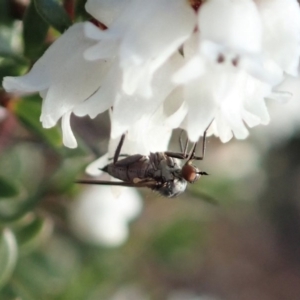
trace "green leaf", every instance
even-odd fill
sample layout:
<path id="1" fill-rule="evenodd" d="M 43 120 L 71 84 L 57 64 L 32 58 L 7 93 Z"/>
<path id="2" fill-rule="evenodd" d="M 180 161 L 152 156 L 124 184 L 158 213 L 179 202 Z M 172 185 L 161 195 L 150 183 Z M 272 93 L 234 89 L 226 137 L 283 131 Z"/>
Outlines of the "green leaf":
<path id="1" fill-rule="evenodd" d="M 44 129 L 41 124 L 39 118 L 40 120 L 41 108 L 41 100 L 36 96 L 29 97 L 25 97 L 22 101 L 16 102 L 14 109 L 15 113 L 22 123 L 27 127 L 34 132 L 39 136 L 51 146 L 56 149 L 61 148 L 62 146 L 62 137 L 60 132 L 58 128 Z"/>
<path id="2" fill-rule="evenodd" d="M 7 282 L 10 278 L 14 270 L 18 256 L 17 245 L 15 237 L 11 231 L 7 228 L 4 228 L 0 234 L 0 287 L 3 287 Z"/>
<path id="3" fill-rule="evenodd" d="M 30 211 L 34 209 L 38 203 L 39 202 L 43 199 L 44 191 L 40 190 L 41 191 L 37 191 L 35 195 L 30 196 L 22 202 L 15 208 L 13 212 L 4 212 L 0 209 L 0 221 L 4 223 L 5 222 L 12 222 L 17 220 L 21 218 Z"/>
<path id="4" fill-rule="evenodd" d="M 34 3 L 37 10 L 40 15 L 48 24 L 56 29 L 60 32 L 62 33 L 69 28 L 72 24 L 72 22 L 67 13 L 63 8 L 63 7 L 53 0 L 34 0 Z"/>
<path id="5" fill-rule="evenodd" d="M 20 230 L 16 232 L 16 236 L 19 245 L 25 244 L 27 242 L 39 233 L 42 228 L 43 224 L 43 220 L 40 218 L 34 218 L 30 223 L 25 226 L 23 226 Z"/>
<path id="6" fill-rule="evenodd" d="M 0 198 L 13 197 L 17 195 L 18 193 L 18 189 L 15 184 L 12 184 L 14 183 L 8 181 L 8 180 L 1 177 L 0 178 Z"/>
<path id="7" fill-rule="evenodd" d="M 11 15 L 11 9 L 9 5 L 9 0 L 1 0 L 0 3 L 0 24 L 5 24 L 7 25 L 12 23 L 13 21 L 13 19 Z"/>
<path id="8" fill-rule="evenodd" d="M 49 219 L 39 217 L 35 217 L 27 224 L 15 230 L 16 238 L 22 254 L 27 253 L 38 247 L 46 238 L 48 238 L 52 231 L 53 225 L 52 221 Z"/>
<path id="9" fill-rule="evenodd" d="M 31 2 L 26 11 L 23 22 L 24 26 L 23 34 L 24 44 L 25 49 L 24 50 L 25 56 L 30 57 L 28 58 L 34 59 L 38 58 L 42 54 L 44 43 L 49 27 L 49 26 L 37 11 L 35 6 L 33 2 Z"/>
<path id="10" fill-rule="evenodd" d="M 75 186 L 75 180 L 78 176 L 78 174 L 82 173 L 87 165 L 88 159 L 87 157 L 73 157 L 71 158 L 65 158 L 62 163 L 62 164 L 59 169 L 53 176 L 49 182 L 49 185 L 51 185 L 52 189 L 56 191 L 58 193 L 62 193 L 66 192 L 71 189 Z"/>

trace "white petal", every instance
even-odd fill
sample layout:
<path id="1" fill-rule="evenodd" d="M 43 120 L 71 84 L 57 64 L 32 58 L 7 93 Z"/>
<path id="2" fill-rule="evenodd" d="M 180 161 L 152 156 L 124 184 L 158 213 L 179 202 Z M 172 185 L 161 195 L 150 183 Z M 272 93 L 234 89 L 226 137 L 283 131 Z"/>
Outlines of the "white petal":
<path id="1" fill-rule="evenodd" d="M 293 94 L 289 92 L 285 91 L 273 91 L 273 92 L 265 98 L 274 100 L 279 103 L 284 104 L 291 100 L 291 99 L 293 96 Z"/>
<path id="2" fill-rule="evenodd" d="M 223 143 L 226 143 L 232 139 L 233 135 L 231 128 L 229 126 L 225 120 L 225 119 L 222 113 L 219 111 L 216 115 L 215 119 L 213 123 L 214 126 L 220 139 Z"/>
<path id="3" fill-rule="evenodd" d="M 201 5 L 199 13 L 198 24 L 201 34 L 201 38 L 204 40 L 210 40 L 218 44 L 220 44 L 237 53 L 255 53 L 260 51 L 261 47 L 261 24 L 258 12 L 253 0 L 209 0 L 211 1 L 206 1 Z"/>
<path id="4" fill-rule="evenodd" d="M 129 4 L 132 0 L 88 0 L 85 7 L 86 11 L 92 15 L 95 18 L 107 26 L 109 26 L 119 15 Z"/>
<path id="5" fill-rule="evenodd" d="M 281 68 L 271 60 L 267 59 L 262 60 L 249 57 L 243 57 L 239 62 L 238 67 L 244 70 L 250 75 L 256 78 L 273 86 L 275 86 L 279 84 L 283 79 L 283 72 Z"/>
<path id="6" fill-rule="evenodd" d="M 32 92 L 44 90 L 52 83 L 50 82 L 58 76 L 65 62 L 70 58 L 70 54 L 81 44 L 83 36 L 83 22 L 72 26 L 58 39 L 49 47 L 45 53 L 34 65 L 28 74 L 16 78 L 8 77 L 4 80 L 4 86 L 7 91 L 18 92 Z"/>
<path id="7" fill-rule="evenodd" d="M 261 119 L 257 116 L 245 110 L 243 110 L 241 114 L 242 118 L 249 127 L 253 127 L 259 125 L 261 123 Z"/>
<path id="8" fill-rule="evenodd" d="M 148 155 L 150 151 L 151 152 L 162 152 L 167 150 L 168 148 L 169 141 L 171 137 L 172 132 L 171 128 L 165 126 L 165 122 L 166 118 L 163 112 L 163 107 L 161 106 L 154 115 L 152 115 L 149 119 L 141 120 L 142 124 L 138 125 L 140 126 L 135 126 L 135 131 L 132 130 L 133 136 L 139 140 L 143 142 L 144 147 L 148 149 Z M 145 130 L 141 130 L 141 126 L 143 126 Z"/>
<path id="9" fill-rule="evenodd" d="M 181 68 L 178 72 L 174 74 L 173 79 L 174 82 L 179 84 L 187 82 L 203 75 L 205 71 L 205 66 L 204 59 L 200 56 L 194 56 L 191 60 L 186 63 L 183 68 Z"/>
<path id="10" fill-rule="evenodd" d="M 97 41 L 104 39 L 107 35 L 107 31 L 99 28 L 97 26 L 90 22 L 85 22 L 84 25 L 84 33 L 86 37 Z"/>
<path id="11" fill-rule="evenodd" d="M 97 27 L 90 22 L 86 22 L 84 28 L 85 33 L 86 37 L 90 38 L 99 42 L 87 49 L 84 53 L 84 58 L 87 60 L 93 60 L 102 59 L 106 58 L 113 57 L 117 54 L 118 44 L 119 43 L 117 39 L 118 37 L 114 36 L 110 30 L 102 30 Z"/>
<path id="12" fill-rule="evenodd" d="M 41 89 L 42 90 L 47 88 L 49 84 L 48 82 L 48 78 L 45 77 L 47 76 L 32 78 L 34 77 L 29 75 L 30 73 L 26 74 L 21 77 L 4 77 L 2 84 L 4 89 L 8 92 L 16 93 L 17 94 L 28 93 L 32 93 L 37 91 Z"/>
<path id="13" fill-rule="evenodd" d="M 184 100 L 183 90 L 181 89 L 175 89 L 166 99 L 164 102 L 164 113 L 166 117 L 165 125 L 171 128 L 178 128 L 184 119 L 188 111 L 188 107 L 185 101 Z"/>
<path id="14" fill-rule="evenodd" d="M 116 55 L 117 53 L 117 47 L 118 45 L 116 41 L 112 40 L 104 40 L 91 47 L 84 52 L 84 58 L 89 61 L 93 61 L 94 60 L 110 58 Z"/>
<path id="15" fill-rule="evenodd" d="M 176 128 L 180 127 L 181 122 L 182 123 L 188 112 L 188 108 L 186 103 L 184 101 L 182 104 L 176 112 L 167 118 L 165 123 L 166 125 L 167 126 L 171 128 Z"/>
<path id="16" fill-rule="evenodd" d="M 89 62 L 83 58 L 83 52 L 95 43 L 84 36 L 84 23 L 79 23 L 71 27 L 59 38 L 51 45 L 45 53 L 35 64 L 29 73 L 23 76 L 16 78 L 7 78 L 3 84 L 12 91 L 27 92 L 39 91 L 44 98 L 43 102 L 41 118 L 44 127 L 53 127 L 60 117 L 73 110 L 76 105 L 90 96 L 99 88 L 101 80 L 110 66 L 110 63 L 105 61 Z"/>
<path id="17" fill-rule="evenodd" d="M 115 100 L 118 93 L 120 89 L 121 81 L 121 71 L 116 61 L 111 67 L 111 68 L 103 80 L 100 88 L 90 97 L 85 101 L 79 104 L 75 107 L 74 112 L 77 116 L 83 116 L 88 115 L 92 118 L 94 118 L 99 114 L 105 111 L 114 105 Z"/>
<path id="18" fill-rule="evenodd" d="M 167 150 L 172 131 L 169 127 L 165 126 L 166 118 L 163 111 L 163 106 L 161 105 L 155 112 L 147 115 L 143 115 L 140 119 L 131 126 L 127 128 L 127 132 L 124 144 L 122 149 L 122 153 L 129 154 L 142 154 L 147 155 L 151 152 L 159 152 Z M 111 139 L 109 149 L 111 154 L 113 154 L 120 139 L 120 137 L 116 137 L 115 139 Z M 112 122 L 112 134 L 113 132 L 114 122 Z"/>
<path id="19" fill-rule="evenodd" d="M 246 83 L 244 87 L 245 92 L 244 97 L 245 97 L 244 106 L 247 111 L 255 115 L 260 118 L 261 125 L 262 124 L 268 124 L 268 123 L 270 119 L 268 111 L 265 102 L 265 97 L 271 93 L 271 88 L 270 86 L 252 78 L 249 75 L 246 79 Z"/>
<path id="20" fill-rule="evenodd" d="M 95 118 L 97 115 L 102 113 L 112 107 L 114 102 L 114 97 L 106 97 L 106 95 L 110 95 L 113 91 L 109 90 L 107 86 L 103 86 L 103 87 L 98 89 L 94 94 L 85 101 L 77 105 L 74 109 L 74 114 L 80 117 L 87 115 L 91 118 Z"/>
<path id="21" fill-rule="evenodd" d="M 108 163 L 109 154 L 107 153 L 102 156 L 88 165 L 86 169 L 86 173 L 92 176 L 98 176 L 102 175 L 103 171 L 99 169 L 101 169 L 107 165 Z"/>
<path id="22" fill-rule="evenodd" d="M 152 98 L 146 99 L 138 95 L 132 96 L 120 93 L 115 101 L 114 106 L 112 121 L 113 124 L 112 129 L 112 136 L 115 137 L 121 134 L 141 118 L 144 114 L 151 115 L 156 111 L 166 98 L 171 92 L 175 85 L 170 80 L 171 75 L 176 71 L 181 64 L 182 58 L 177 54 L 171 57 L 157 72 L 152 85 L 152 94 L 153 92 Z"/>
<path id="23" fill-rule="evenodd" d="M 73 50 L 73 56 L 61 66 L 61 71 L 59 75 L 52 83 L 44 100 L 41 118 L 42 121 L 47 118 L 51 118 L 55 122 L 66 112 L 73 109 L 77 105 L 85 100 L 93 94 L 99 87 L 110 66 L 110 62 L 104 61 L 89 62 L 83 59 L 83 50 L 82 47 L 76 49 L 76 51 Z"/>
<path id="24" fill-rule="evenodd" d="M 193 31 L 196 21 L 195 15 L 189 4 L 184 0 L 154 0 L 152 1 L 133 1 L 133 5 L 128 8 L 119 24 L 114 24 L 113 30 L 124 32 L 121 43 L 120 50 L 121 67 L 124 69 L 124 81 L 123 88 L 126 93 L 131 94 L 142 84 L 144 85 L 149 84 L 154 73 L 178 48 L 188 37 Z M 144 77 L 146 77 L 148 82 L 144 83 Z M 126 23 L 126 31 L 123 29 Z"/>
<path id="25" fill-rule="evenodd" d="M 300 50 L 300 12 L 299 3 L 295 0 L 257 0 L 256 2 L 261 18 L 263 26 L 263 48 L 269 56 L 272 59 L 286 72 L 294 76 L 298 75 L 298 70 Z"/>
<path id="26" fill-rule="evenodd" d="M 186 100 L 189 108 L 188 115 L 188 120 L 187 129 L 189 138 L 192 142 L 196 142 L 203 133 L 213 119 L 218 108 L 216 100 L 213 94 L 207 88 L 207 84 L 211 84 L 209 79 L 207 83 L 204 80 L 200 82 L 194 81 L 190 83 L 186 86 Z"/>
<path id="27" fill-rule="evenodd" d="M 243 122 L 241 113 L 238 110 L 235 105 L 233 105 L 229 107 L 224 105 L 225 106 L 221 106 L 221 111 L 223 115 L 237 139 L 245 139 L 248 135 L 249 133 L 244 123 Z"/>
<path id="28" fill-rule="evenodd" d="M 63 141 L 64 145 L 70 148 L 75 148 L 77 147 L 77 143 L 71 128 L 70 124 L 70 120 L 71 112 L 67 112 L 62 118 L 62 123 Z"/>
<path id="29" fill-rule="evenodd" d="M 144 86 L 142 90 L 143 91 L 142 96 L 149 98 L 152 96 L 151 86 L 151 82 L 154 71 L 153 65 L 149 62 L 148 62 L 140 66 L 140 63 L 138 66 L 134 64 L 129 64 L 125 67 L 122 87 L 125 93 L 129 95 L 133 95 L 141 83 L 142 80 Z"/>

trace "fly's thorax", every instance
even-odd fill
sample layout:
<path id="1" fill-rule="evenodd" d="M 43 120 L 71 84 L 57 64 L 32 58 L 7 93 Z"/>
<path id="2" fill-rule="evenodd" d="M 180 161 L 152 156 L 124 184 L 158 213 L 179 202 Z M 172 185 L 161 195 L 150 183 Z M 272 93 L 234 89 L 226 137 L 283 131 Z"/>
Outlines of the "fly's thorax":
<path id="1" fill-rule="evenodd" d="M 187 186 L 187 181 L 184 179 L 180 177 L 176 177 L 176 178 L 170 181 L 165 182 L 162 186 L 160 186 L 157 190 L 162 196 L 172 198 L 177 196 L 185 191 Z"/>
<path id="2" fill-rule="evenodd" d="M 177 164 L 174 158 L 167 156 L 165 153 L 161 152 L 157 152 L 155 153 L 150 153 L 149 158 L 149 166 L 148 173 L 149 177 L 150 177 L 154 178 L 163 182 L 170 181 L 174 179 L 174 173 L 181 169 L 180 168 Z"/>

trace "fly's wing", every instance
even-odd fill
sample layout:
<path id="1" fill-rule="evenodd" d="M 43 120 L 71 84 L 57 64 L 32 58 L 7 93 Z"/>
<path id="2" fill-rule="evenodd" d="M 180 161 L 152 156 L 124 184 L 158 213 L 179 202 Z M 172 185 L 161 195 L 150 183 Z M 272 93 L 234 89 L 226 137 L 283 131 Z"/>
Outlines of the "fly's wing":
<path id="1" fill-rule="evenodd" d="M 76 183 L 83 184 L 103 185 L 117 186 L 130 187 L 136 187 L 138 188 L 143 187 L 147 187 L 152 189 L 156 187 L 157 186 L 157 182 L 152 180 L 148 180 L 142 181 L 136 183 L 130 182 L 122 182 L 110 181 L 94 180 L 90 180 L 86 179 L 88 180 L 80 180 L 76 181 Z"/>
<path id="2" fill-rule="evenodd" d="M 128 166 L 140 160 L 145 157 L 145 156 L 138 154 L 134 154 L 136 155 L 131 155 L 124 158 L 120 160 L 119 160 L 116 162 L 115 163 L 116 166 Z"/>

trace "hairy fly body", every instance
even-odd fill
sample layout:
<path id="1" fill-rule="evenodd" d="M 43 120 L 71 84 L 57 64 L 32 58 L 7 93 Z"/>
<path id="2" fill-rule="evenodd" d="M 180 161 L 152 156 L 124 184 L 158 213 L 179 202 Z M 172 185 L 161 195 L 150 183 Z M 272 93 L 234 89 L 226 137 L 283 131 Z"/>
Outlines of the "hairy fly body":
<path id="1" fill-rule="evenodd" d="M 116 178 L 122 180 L 122 182 L 105 181 L 95 180 L 80 180 L 76 183 L 107 185 L 114 185 L 132 187 L 146 187 L 158 192 L 165 197 L 174 197 L 184 192 L 188 183 L 193 183 L 199 179 L 201 175 L 209 175 L 205 172 L 201 172 L 199 169 L 192 165 L 193 160 L 204 160 L 206 133 L 204 131 L 202 149 L 202 154 L 200 157 L 195 155 L 197 143 L 194 143 L 189 152 L 187 151 L 188 145 L 188 139 L 183 147 L 181 136 L 180 137 L 181 153 L 171 152 L 161 152 L 151 153 L 147 156 L 138 154 L 133 155 L 129 155 L 124 158 L 119 160 L 122 146 L 124 141 L 125 135 L 122 136 L 114 155 L 113 162 L 101 169 Z M 175 159 L 187 160 L 181 168 Z"/>

